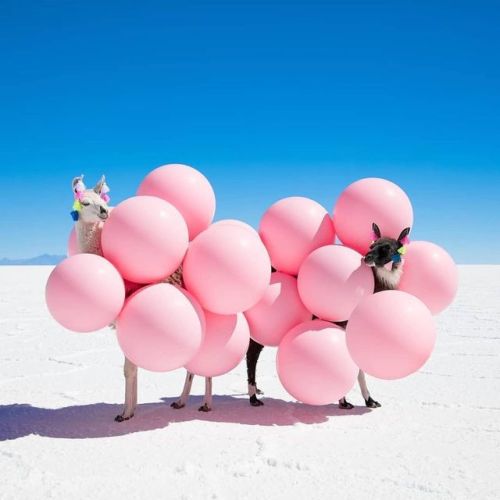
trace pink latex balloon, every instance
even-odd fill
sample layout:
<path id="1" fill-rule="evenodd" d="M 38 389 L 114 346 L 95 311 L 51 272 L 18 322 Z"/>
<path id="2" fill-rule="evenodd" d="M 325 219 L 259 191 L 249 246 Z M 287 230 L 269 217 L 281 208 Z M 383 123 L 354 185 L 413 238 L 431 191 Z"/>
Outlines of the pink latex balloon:
<path id="1" fill-rule="evenodd" d="M 309 255 L 301 266 L 298 277 L 298 291 L 305 306 L 317 317 L 329 321 L 344 321 L 348 320 L 352 312 L 361 300 L 365 297 L 372 294 L 374 290 L 374 280 L 371 268 L 362 262 L 362 256 L 357 252 L 347 247 L 339 245 L 328 245 L 316 250 Z"/>
<path id="2" fill-rule="evenodd" d="M 314 250 L 322 246 L 333 243 L 335 237 L 332 220 L 326 210 L 319 204 L 313 200 L 302 197 L 290 197 L 281 200 L 272 205 L 266 212 L 261 221 L 259 233 L 269 253 L 274 269 L 296 276 L 304 259 Z"/>
<path id="3" fill-rule="evenodd" d="M 271 281 L 262 298 L 255 306 L 245 312 L 250 328 L 250 334 L 255 341 L 267 346 L 277 346 L 289 331 L 300 323 L 312 319 L 312 315 L 306 308 L 299 297 L 296 278 L 281 272 L 276 272 L 271 275 Z"/>
<path id="4" fill-rule="evenodd" d="M 158 167 L 148 174 L 140 185 L 137 194 L 144 195 L 156 196 L 170 203 L 177 208 L 184 218 L 187 224 L 189 232 L 189 240 L 193 239 L 210 225 L 214 217 L 216 204 L 215 195 L 212 187 L 206 177 L 197 170 L 189 166 L 180 164 L 169 164 Z"/>
<path id="5" fill-rule="evenodd" d="M 136 292 L 128 299 L 117 321 L 117 337 L 121 348 L 127 358 L 140 367 L 152 371 L 168 371 L 182 367 L 193 358 L 202 343 L 205 326 L 205 321 L 202 309 L 193 298 L 182 290 L 170 284 L 162 283 L 148 286 Z"/>
<path id="6" fill-rule="evenodd" d="M 436 332 L 432 315 L 426 306 L 418 298 L 404 292 L 391 290 L 377 293 L 364 299 L 353 312 L 346 329 L 348 349 L 353 359 L 360 369 L 373 376 L 383 379 L 398 379 L 409 375 L 421 368 L 431 355 L 436 339 Z"/>
<path id="7" fill-rule="evenodd" d="M 188 233 L 185 221 L 177 209 L 166 201 L 150 196 L 136 196 L 128 199 L 116 206 L 104 225 L 102 233 L 102 247 L 104 256 L 117 267 L 124 278 L 135 283 L 150 283 L 164 279 L 174 272 L 182 262 L 188 247 Z"/>
<path id="8" fill-rule="evenodd" d="M 74 225 L 73 227 L 68 238 L 67 249 L 67 256 L 69 257 L 77 254 L 80 253 L 78 244 L 76 230 Z"/>
<path id="9" fill-rule="evenodd" d="M 241 362 L 247 351 L 250 339 L 248 323 L 242 313 L 231 315 L 219 315 L 205 311 L 206 325 L 206 329 L 204 338 L 200 348 L 194 357 L 186 366 L 187 370 L 194 374 L 206 377 L 212 377 L 224 374 L 232 370 Z"/>
<path id="10" fill-rule="evenodd" d="M 91 254 L 79 254 L 67 258 L 57 265 L 50 275 L 46 285 L 46 301 L 48 309 L 56 321 L 66 328 L 78 332 L 91 332 L 105 327 L 115 320 L 123 306 L 125 295 L 124 283 L 118 271 L 105 259 L 99 256 Z"/>
<path id="11" fill-rule="evenodd" d="M 404 260 L 403 274 L 398 289 L 416 296 L 435 314 L 442 311 L 452 303 L 458 288 L 458 269 L 452 258 L 444 249 L 433 243 L 424 241 L 415 241 L 408 245 Z"/>
<path id="12" fill-rule="evenodd" d="M 287 391 L 298 400 L 311 405 L 325 405 L 337 401 L 346 395 L 353 387 L 358 373 L 358 369 L 348 352 L 345 340 L 345 333 L 340 327 L 321 320 L 313 320 L 301 324 L 294 328 L 285 336 L 278 349 L 277 360 L 277 369 L 280 380 Z"/>
<path id="13" fill-rule="evenodd" d="M 219 314 L 234 314 L 248 309 L 257 303 L 265 291 L 270 280 L 271 267 L 269 257 L 263 244 L 246 229 L 238 226 L 221 224 L 212 227 L 202 233 L 191 243 L 183 264 L 184 280 L 186 287 L 196 298 L 204 309 Z"/>
<path id="14" fill-rule="evenodd" d="M 220 225 L 228 225 L 237 226 L 248 229 L 250 231 L 256 236 L 259 237 L 259 236 L 256 230 L 250 225 L 240 220 L 234 219 L 223 219 L 213 223 L 210 227 L 212 227 Z"/>
<path id="15" fill-rule="evenodd" d="M 411 203 L 405 192 L 397 185 L 387 180 L 378 178 L 366 178 L 357 181 L 348 186 L 341 194 L 334 208 L 333 218 L 336 234 L 343 244 L 350 247 L 364 255 L 366 254 L 373 239 L 372 234 L 372 223 L 376 223 L 379 227 L 383 236 L 397 238 L 403 229 L 413 226 L 413 211 Z"/>

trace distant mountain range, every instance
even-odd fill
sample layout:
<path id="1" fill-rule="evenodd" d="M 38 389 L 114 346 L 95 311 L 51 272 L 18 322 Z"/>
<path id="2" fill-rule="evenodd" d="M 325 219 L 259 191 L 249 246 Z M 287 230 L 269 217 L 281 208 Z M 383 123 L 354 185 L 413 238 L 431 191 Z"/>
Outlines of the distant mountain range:
<path id="1" fill-rule="evenodd" d="M 23 266 L 36 265 L 56 265 L 63 260 L 67 256 L 61 255 L 54 255 L 45 254 L 35 257 L 23 259 L 14 259 L 4 258 L 0 259 L 0 266 L 23 265 Z"/>

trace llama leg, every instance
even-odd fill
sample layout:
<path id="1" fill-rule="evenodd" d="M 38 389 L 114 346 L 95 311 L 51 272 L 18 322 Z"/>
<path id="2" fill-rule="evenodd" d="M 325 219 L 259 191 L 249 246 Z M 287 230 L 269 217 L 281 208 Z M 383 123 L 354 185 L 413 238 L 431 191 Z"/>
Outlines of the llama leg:
<path id="1" fill-rule="evenodd" d="M 205 380 L 205 389 L 204 404 L 199 409 L 199 411 L 206 412 L 207 412 L 211 411 L 212 407 L 212 378 L 210 377 L 206 377 Z"/>
<path id="2" fill-rule="evenodd" d="M 345 397 L 341 398 L 343 399 L 340 399 L 338 404 L 340 409 L 349 410 L 353 409 L 355 407 L 351 403 L 347 401 Z"/>
<path id="3" fill-rule="evenodd" d="M 249 345 L 246 357 L 247 366 L 248 384 L 248 392 L 250 399 L 250 404 L 253 406 L 262 406 L 264 403 L 257 398 L 256 373 L 256 368 L 258 359 L 263 348 L 263 345 L 260 344 L 251 339 Z"/>
<path id="4" fill-rule="evenodd" d="M 137 402 L 137 366 L 125 357 L 124 367 L 125 385 L 125 400 L 124 409 L 121 415 L 116 416 L 115 421 L 120 422 L 131 419 L 134 415 Z"/>
<path id="5" fill-rule="evenodd" d="M 344 397 L 339 400 L 338 404 L 340 409 L 346 410 L 350 410 L 354 408 L 354 407 L 351 403 L 346 400 L 346 397 Z M 345 330 L 347 325 L 347 321 L 343 321 L 339 322 L 335 322 L 335 324 Z"/>
<path id="6" fill-rule="evenodd" d="M 380 403 L 372 399 L 369 392 L 367 387 L 366 378 L 364 372 L 360 370 L 358 376 L 358 381 L 361 392 L 363 397 L 365 401 L 366 406 L 370 408 L 374 408 L 381 407 Z"/>
<path id="7" fill-rule="evenodd" d="M 179 399 L 175 402 L 171 404 L 171 408 L 178 409 L 184 408 L 187 402 L 188 398 L 190 394 L 192 383 L 195 375 L 187 371 L 186 373 L 186 377 L 184 386 L 183 391 Z"/>

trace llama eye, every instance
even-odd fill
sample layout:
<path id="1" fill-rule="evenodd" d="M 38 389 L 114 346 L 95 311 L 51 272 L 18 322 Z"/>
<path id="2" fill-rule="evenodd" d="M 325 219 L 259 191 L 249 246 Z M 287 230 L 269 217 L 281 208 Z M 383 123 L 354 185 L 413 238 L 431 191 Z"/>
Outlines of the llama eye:
<path id="1" fill-rule="evenodd" d="M 89 202 L 85 201 L 81 203 L 83 206 L 88 206 L 91 204 Z"/>

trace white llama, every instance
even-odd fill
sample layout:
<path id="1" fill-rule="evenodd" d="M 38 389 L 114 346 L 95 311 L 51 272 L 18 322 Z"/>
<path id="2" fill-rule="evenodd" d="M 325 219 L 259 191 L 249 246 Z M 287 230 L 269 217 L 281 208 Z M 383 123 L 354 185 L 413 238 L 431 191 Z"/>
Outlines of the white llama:
<path id="1" fill-rule="evenodd" d="M 72 185 L 75 202 L 73 216 L 75 220 L 75 227 L 79 252 L 96 254 L 102 256 L 101 237 L 103 225 L 109 216 L 108 195 L 109 190 L 104 174 L 94 188 L 88 190 L 83 183 L 83 175 L 73 178 Z M 137 404 L 137 380 L 138 370 L 136 365 L 125 357 L 124 367 L 125 385 L 125 399 L 123 412 L 114 419 L 118 422 L 122 422 L 131 419 L 134 415 Z M 202 411 L 210 411 L 212 403 L 212 378 L 206 378 L 205 393 L 203 404 L 198 410 Z M 193 374 L 187 373 L 185 386 L 181 398 L 171 405 L 178 409 L 184 407 L 192 384 Z M 182 275 L 182 268 L 180 268 L 164 281 L 176 286 L 183 286 Z"/>

